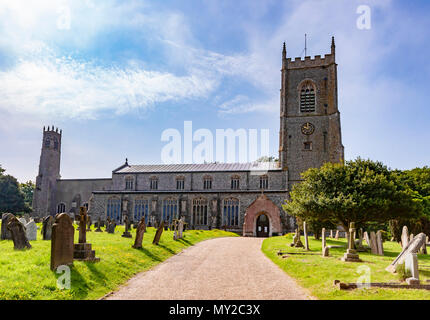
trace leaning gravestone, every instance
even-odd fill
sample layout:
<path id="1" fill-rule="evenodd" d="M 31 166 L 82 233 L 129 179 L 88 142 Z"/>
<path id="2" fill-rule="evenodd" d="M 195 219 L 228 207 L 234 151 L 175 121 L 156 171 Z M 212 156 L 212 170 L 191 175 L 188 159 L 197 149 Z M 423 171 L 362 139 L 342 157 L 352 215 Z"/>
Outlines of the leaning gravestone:
<path id="1" fill-rule="evenodd" d="M 25 226 L 26 235 L 28 240 L 31 241 L 36 241 L 37 239 L 37 226 L 34 220 L 32 218 Z"/>
<path id="2" fill-rule="evenodd" d="M 334 230 L 330 229 L 330 238 L 331 238 L 335 237 L 333 235 L 333 231 Z"/>
<path id="3" fill-rule="evenodd" d="M 51 252 L 51 264 L 50 266 L 51 270 L 56 270 L 58 266 L 63 265 L 72 265 L 74 256 L 74 234 L 75 230 L 73 226 L 73 221 L 67 213 L 62 213 L 56 216 L 52 229 Z"/>
<path id="4" fill-rule="evenodd" d="M 336 230 L 335 239 L 338 240 L 339 238 L 339 230 Z"/>
<path id="5" fill-rule="evenodd" d="M 382 232 L 380 229 L 376 234 L 377 250 L 377 254 L 382 256 L 384 255 L 383 244 L 382 236 Z"/>
<path id="6" fill-rule="evenodd" d="M 378 249 L 377 238 L 375 232 L 372 231 L 370 234 L 371 244 L 371 253 L 374 254 L 378 255 Z"/>
<path id="7" fill-rule="evenodd" d="M 9 220 L 16 216 L 11 213 L 4 213 L 2 216 L 1 235 L 1 240 L 12 240 L 12 236 L 10 232 L 7 227 Z"/>
<path id="8" fill-rule="evenodd" d="M 19 220 L 15 217 L 14 217 L 10 219 L 9 218 L 7 227 L 10 232 L 11 232 L 12 238 L 14 244 L 14 248 L 15 250 L 19 250 L 27 248 L 30 250 L 31 246 L 26 236 L 25 229 L 25 228 Z"/>
<path id="9" fill-rule="evenodd" d="M 41 232 L 43 237 L 43 240 L 51 240 L 52 228 L 52 226 L 54 222 L 54 217 L 53 217 L 49 215 L 44 218 L 43 219 L 42 228 Z"/>
<path id="10" fill-rule="evenodd" d="M 414 237 L 414 238 L 407 246 L 386 269 L 388 271 L 394 273 L 396 272 L 396 267 L 398 264 L 402 264 L 409 253 L 416 253 L 419 251 L 426 239 L 425 233 L 421 233 Z"/>
<path id="11" fill-rule="evenodd" d="M 371 241 L 367 232 L 366 230 L 363 235 L 364 236 L 364 240 L 365 240 L 368 246 L 369 247 L 371 248 L 372 246 Z"/>
<path id="12" fill-rule="evenodd" d="M 26 219 L 22 217 L 21 217 L 17 219 L 19 220 L 18 221 L 22 224 L 23 224 L 24 227 L 27 223 Z"/>
<path id="13" fill-rule="evenodd" d="M 160 225 L 156 232 L 155 236 L 153 240 L 153 244 L 158 245 L 160 239 L 164 229 L 164 220 L 163 220 Z"/>
<path id="14" fill-rule="evenodd" d="M 30 222 L 31 218 L 29 214 L 27 213 L 23 215 L 23 217 L 26 221 L 27 223 Z"/>
<path id="15" fill-rule="evenodd" d="M 143 217 L 140 221 L 138 225 L 136 233 L 135 242 L 133 246 L 134 249 L 142 248 L 142 243 L 144 234 L 146 230 L 145 218 Z"/>

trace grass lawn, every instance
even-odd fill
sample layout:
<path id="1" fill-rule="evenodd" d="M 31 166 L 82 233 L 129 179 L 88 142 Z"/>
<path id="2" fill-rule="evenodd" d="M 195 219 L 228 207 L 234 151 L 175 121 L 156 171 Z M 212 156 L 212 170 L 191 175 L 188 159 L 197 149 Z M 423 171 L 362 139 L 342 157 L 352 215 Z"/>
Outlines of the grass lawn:
<path id="1" fill-rule="evenodd" d="M 359 299 L 363 300 L 390 299 L 404 300 L 409 299 L 430 299 L 430 291 L 413 289 L 393 289 L 377 288 L 349 290 L 340 290 L 333 286 L 333 280 L 349 283 L 355 283 L 362 274 L 356 269 L 360 266 L 368 266 L 372 272 L 370 282 L 400 282 L 398 276 L 384 270 L 401 251 L 401 246 L 393 242 L 384 242 L 384 248 L 385 256 L 371 255 L 369 251 L 359 253 L 362 263 L 342 262 L 340 259 L 346 251 L 346 248 L 330 248 L 330 257 L 321 257 L 321 241 L 309 236 L 310 252 L 317 255 L 291 255 L 285 259 L 277 255 L 279 248 L 284 252 L 292 252 L 303 253 L 307 251 L 299 248 L 292 248 L 288 245 L 292 242 L 292 233 L 285 236 L 269 238 L 263 241 L 262 252 L 288 274 L 296 279 L 300 285 L 310 290 L 311 294 L 319 299 L 327 299 L 332 300 L 337 299 L 348 300 Z M 430 255 L 424 255 L 418 254 L 420 279 L 424 284 L 430 277 Z M 327 239 L 327 245 L 346 245 L 346 239 Z"/>
<path id="2" fill-rule="evenodd" d="M 17 300 L 26 299 L 97 299 L 115 289 L 137 273 L 151 268 L 187 247 L 204 240 L 218 237 L 237 236 L 236 234 L 219 230 L 204 231 L 200 230 L 190 230 L 184 232 L 184 239 L 173 241 L 173 231 L 164 231 L 158 246 L 151 244 L 155 234 L 155 228 L 148 228 L 144 236 L 142 249 L 135 249 L 131 247 L 134 242 L 136 230 L 131 230 L 134 239 L 120 237 L 125 228 L 121 226 L 116 228 L 115 234 L 101 233 L 91 232 L 87 232 L 87 242 L 91 243 L 93 249 L 101 260 L 97 263 L 74 261 L 74 265 L 71 269 L 71 290 L 61 290 L 57 288 L 57 278 L 61 276 L 50 270 L 50 255 L 51 241 L 42 241 L 40 231 L 41 225 L 39 224 L 38 241 L 31 241 L 32 249 L 21 251 L 15 251 L 11 240 L 0 241 L 0 300 L 11 299 Z M 75 231 L 75 243 L 78 242 L 78 231 Z"/>

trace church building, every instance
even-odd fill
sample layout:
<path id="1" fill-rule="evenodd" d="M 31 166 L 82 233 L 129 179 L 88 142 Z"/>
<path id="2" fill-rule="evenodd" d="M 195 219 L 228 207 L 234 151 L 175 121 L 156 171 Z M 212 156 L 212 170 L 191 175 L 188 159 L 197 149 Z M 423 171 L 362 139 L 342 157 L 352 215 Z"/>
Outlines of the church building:
<path id="1" fill-rule="evenodd" d="M 327 162 L 343 162 L 344 150 L 341 137 L 340 115 L 338 107 L 337 69 L 334 38 L 332 38 L 331 53 L 324 56 L 288 58 L 284 42 L 282 54 L 280 105 L 279 158 L 277 162 L 144 165 L 125 163 L 113 171 L 110 179 L 60 179 L 60 167 L 62 132 L 52 127 L 44 128 L 41 154 L 33 201 L 33 216 L 40 217 L 66 212 L 72 215 L 79 213 L 79 206 L 86 206 L 93 221 L 111 219 L 121 223 L 125 214 L 133 221 L 139 221 L 142 217 L 152 225 L 163 220 L 167 222 L 183 217 L 190 228 L 199 229 L 219 228 L 233 231 L 248 236 L 264 237 L 283 234 L 294 230 L 296 220 L 283 211 L 282 204 L 289 199 L 289 192 L 293 184 L 300 182 L 300 173 L 312 167 L 317 168 Z"/>

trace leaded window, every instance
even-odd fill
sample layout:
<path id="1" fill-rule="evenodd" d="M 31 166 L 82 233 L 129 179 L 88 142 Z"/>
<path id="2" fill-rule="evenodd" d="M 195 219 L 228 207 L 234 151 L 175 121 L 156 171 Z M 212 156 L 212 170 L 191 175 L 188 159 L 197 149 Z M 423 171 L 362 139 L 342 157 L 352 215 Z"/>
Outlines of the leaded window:
<path id="1" fill-rule="evenodd" d="M 203 189 L 206 190 L 212 189 L 212 177 L 208 176 L 206 176 L 205 178 L 204 176 L 203 183 Z"/>
<path id="2" fill-rule="evenodd" d="M 57 213 L 64 213 L 66 212 L 66 208 L 64 203 L 60 203 L 59 205 L 58 203 L 57 209 Z"/>
<path id="3" fill-rule="evenodd" d="M 315 99 L 316 101 L 315 94 L 315 89 L 312 83 L 308 82 L 307 82 L 301 87 L 300 92 L 300 112 L 305 112 L 303 113 L 311 112 L 315 112 Z"/>
<path id="4" fill-rule="evenodd" d="M 158 179 L 156 177 L 152 177 L 150 180 L 150 189 L 153 190 L 157 190 L 158 188 Z"/>
<path id="5" fill-rule="evenodd" d="M 125 189 L 128 190 L 134 190 L 134 181 L 133 177 L 127 177 L 125 180 Z"/>
<path id="6" fill-rule="evenodd" d="M 107 217 L 111 219 L 111 220 L 115 220 L 118 223 L 120 223 L 122 219 L 121 214 L 121 203 L 120 199 L 116 198 L 109 198 L 107 202 Z"/>
<path id="7" fill-rule="evenodd" d="M 203 198 L 193 199 L 193 207 L 192 224 L 195 225 L 207 225 L 208 223 L 208 200 Z"/>
<path id="8" fill-rule="evenodd" d="M 262 175 L 264 176 L 260 176 L 260 189 L 268 189 L 268 176 L 266 175 Z"/>
<path id="9" fill-rule="evenodd" d="M 183 177 L 177 177 L 176 180 L 176 189 L 179 190 L 184 190 L 185 182 L 185 178 Z"/>
<path id="10" fill-rule="evenodd" d="M 226 226 L 239 226 L 239 200 L 234 198 L 230 198 L 232 199 L 225 199 L 223 205 L 223 225 Z"/>
<path id="11" fill-rule="evenodd" d="M 174 199 L 167 199 L 163 201 L 162 218 L 162 220 L 166 221 L 169 223 L 171 223 L 173 219 L 178 219 L 178 201 Z"/>
<path id="12" fill-rule="evenodd" d="M 231 179 L 231 188 L 232 190 L 236 190 L 239 189 L 240 178 L 237 176 L 233 176 Z"/>
<path id="13" fill-rule="evenodd" d="M 136 199 L 134 203 L 134 221 L 139 221 L 143 218 L 145 218 L 145 224 L 149 223 L 148 222 L 149 212 L 149 201 L 145 199 Z"/>

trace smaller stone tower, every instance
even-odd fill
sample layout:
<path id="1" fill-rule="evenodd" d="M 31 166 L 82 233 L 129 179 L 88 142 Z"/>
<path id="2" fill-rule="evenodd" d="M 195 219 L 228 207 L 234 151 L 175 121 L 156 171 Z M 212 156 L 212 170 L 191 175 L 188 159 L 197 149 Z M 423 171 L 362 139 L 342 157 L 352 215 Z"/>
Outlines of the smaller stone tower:
<path id="1" fill-rule="evenodd" d="M 55 193 L 57 181 L 60 177 L 61 140 L 62 135 L 62 131 L 57 128 L 55 130 L 53 125 L 51 129 L 48 125 L 47 129 L 43 128 L 43 136 L 41 153 L 39 167 L 39 173 L 36 179 L 36 188 L 33 197 L 33 215 L 36 217 L 43 217 L 47 215 L 55 215 L 56 213 Z"/>

